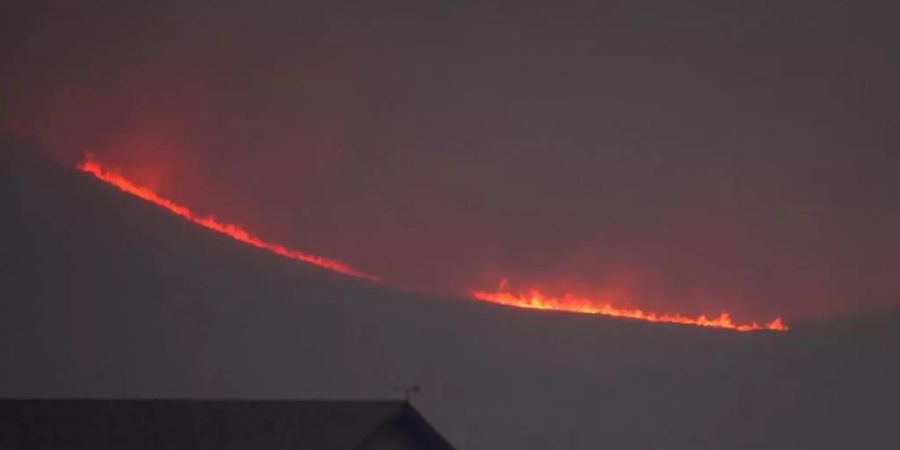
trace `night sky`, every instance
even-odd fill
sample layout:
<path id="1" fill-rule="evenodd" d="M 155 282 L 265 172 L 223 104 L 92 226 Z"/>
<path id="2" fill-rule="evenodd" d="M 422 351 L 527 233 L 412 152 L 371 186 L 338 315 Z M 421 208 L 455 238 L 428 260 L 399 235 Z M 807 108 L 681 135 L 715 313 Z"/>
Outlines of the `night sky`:
<path id="1" fill-rule="evenodd" d="M 0 10 L 3 88 L 0 92 L 0 117 L 5 133 L 32 138 L 55 159 L 73 167 L 86 150 L 141 182 L 200 211 L 214 213 L 276 241 L 337 259 L 427 292 L 458 295 L 508 276 L 512 285 L 583 294 L 618 288 L 626 305 L 691 313 L 729 311 L 740 317 L 830 317 L 900 306 L 900 82 L 900 38 L 895 1 L 753 1 L 721 0 L 678 2 L 632 0 L 616 2 L 344 2 L 119 2 L 7 2 Z"/>

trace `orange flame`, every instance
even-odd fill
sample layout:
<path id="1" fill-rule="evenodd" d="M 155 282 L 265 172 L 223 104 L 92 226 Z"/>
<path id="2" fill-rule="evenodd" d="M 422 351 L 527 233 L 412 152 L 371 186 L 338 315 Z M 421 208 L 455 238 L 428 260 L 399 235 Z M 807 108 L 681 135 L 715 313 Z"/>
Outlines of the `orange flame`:
<path id="1" fill-rule="evenodd" d="M 755 322 L 748 324 L 735 324 L 729 314 L 724 312 L 717 317 L 709 318 L 704 315 L 693 317 L 677 314 L 662 314 L 635 309 L 619 308 L 595 299 L 568 294 L 562 297 L 547 296 L 537 290 L 531 290 L 526 293 L 515 293 L 508 290 L 508 280 L 504 278 L 495 292 L 476 290 L 471 293 L 478 300 L 523 308 L 564 311 L 588 314 L 595 314 L 654 322 L 662 322 L 745 331 L 765 330 L 782 331 L 789 330 L 780 317 L 761 326 Z M 312 264 L 347 275 L 372 281 L 382 281 L 379 277 L 355 269 L 341 262 L 292 249 L 280 244 L 269 242 L 253 235 L 239 226 L 222 222 L 212 216 L 200 217 L 187 207 L 156 194 L 153 190 L 136 184 L 121 174 L 89 159 L 78 165 L 78 169 L 116 187 L 122 191 L 154 204 L 198 225 L 225 235 L 242 242 L 284 257 Z"/>
<path id="2" fill-rule="evenodd" d="M 157 194 L 150 189 L 133 183 L 122 175 L 89 159 L 77 166 L 81 171 L 92 174 L 97 178 L 116 187 L 122 191 L 152 203 L 196 224 L 228 236 L 236 240 L 271 252 L 284 257 L 312 264 L 347 275 L 378 282 L 379 277 L 355 269 L 341 262 L 292 249 L 279 244 L 266 241 L 253 235 L 237 225 L 221 222 L 212 216 L 200 217 L 189 209 Z"/>
<path id="3" fill-rule="evenodd" d="M 708 317 L 704 315 L 693 317 L 680 314 L 663 314 L 635 309 L 619 308 L 607 303 L 595 299 L 567 294 L 561 297 L 551 297 L 533 289 L 525 293 L 515 293 L 507 290 L 507 279 L 502 279 L 499 290 L 493 292 L 476 290 L 471 293 L 476 299 L 516 307 L 543 310 L 553 310 L 589 314 L 593 314 L 655 322 L 670 323 L 727 329 L 744 332 L 760 330 L 785 331 L 789 329 L 780 317 L 773 320 L 763 325 L 753 322 L 749 324 L 741 324 L 735 323 L 727 312 L 723 312 L 717 317 Z"/>

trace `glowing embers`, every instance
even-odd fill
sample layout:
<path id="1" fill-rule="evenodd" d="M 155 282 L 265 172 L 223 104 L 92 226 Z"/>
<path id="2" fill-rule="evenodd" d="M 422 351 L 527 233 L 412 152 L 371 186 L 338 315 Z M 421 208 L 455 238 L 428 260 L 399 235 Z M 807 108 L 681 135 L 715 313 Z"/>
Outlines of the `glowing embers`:
<path id="1" fill-rule="evenodd" d="M 316 265 L 337 272 L 351 276 L 376 281 L 380 278 L 355 269 L 341 262 L 292 249 L 279 244 L 262 240 L 237 225 L 221 222 L 212 216 L 201 217 L 192 212 L 189 208 L 178 204 L 157 194 L 150 189 L 133 183 L 120 174 L 93 161 L 88 160 L 77 166 L 81 171 L 92 174 L 97 178 L 123 191 L 161 207 L 198 225 L 228 236 L 236 240 L 271 252 L 284 257 Z"/>
<path id="2" fill-rule="evenodd" d="M 512 292 L 507 287 L 507 282 L 502 280 L 498 291 L 473 291 L 472 295 L 479 300 L 517 307 L 544 310 L 554 310 L 588 314 L 595 314 L 654 322 L 670 323 L 728 329 L 738 331 L 753 331 L 760 330 L 787 331 L 788 327 L 784 323 L 780 317 L 762 325 L 755 322 L 744 324 L 734 323 L 728 313 L 724 312 L 717 317 L 708 317 L 704 315 L 694 317 L 678 314 L 649 312 L 638 309 L 619 308 L 600 300 L 568 294 L 561 297 L 548 296 L 537 290 L 532 289 L 525 292 Z"/>

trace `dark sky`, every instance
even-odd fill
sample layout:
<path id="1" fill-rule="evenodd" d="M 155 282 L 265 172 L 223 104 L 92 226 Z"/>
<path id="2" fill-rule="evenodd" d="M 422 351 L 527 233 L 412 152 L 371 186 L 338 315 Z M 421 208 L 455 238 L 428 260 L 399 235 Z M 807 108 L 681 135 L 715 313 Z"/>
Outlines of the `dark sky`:
<path id="1" fill-rule="evenodd" d="M 100 2 L 8 2 L 0 9 L 3 59 L 0 118 L 7 130 L 32 136 L 57 158 L 71 164 L 87 149 L 142 182 L 201 211 L 210 211 L 271 239 L 348 262 L 360 268 L 431 292 L 460 293 L 510 276 L 512 284 L 588 294 L 617 288 L 632 306 L 697 313 L 727 309 L 754 317 L 827 315 L 900 305 L 900 82 L 900 38 L 893 1 L 739 1 L 735 0 L 582 2 L 323 2 Z"/>

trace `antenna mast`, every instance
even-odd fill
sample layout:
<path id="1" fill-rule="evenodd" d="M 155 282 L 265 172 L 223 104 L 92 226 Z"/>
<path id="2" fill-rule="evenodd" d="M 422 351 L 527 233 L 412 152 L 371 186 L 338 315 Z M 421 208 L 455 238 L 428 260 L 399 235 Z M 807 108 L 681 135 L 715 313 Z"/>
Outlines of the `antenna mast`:
<path id="1" fill-rule="evenodd" d="M 407 385 L 398 385 L 393 387 L 393 392 L 402 392 L 404 396 L 404 402 L 409 403 L 413 394 L 417 394 L 421 392 L 422 389 L 420 385 L 414 383 Z"/>

